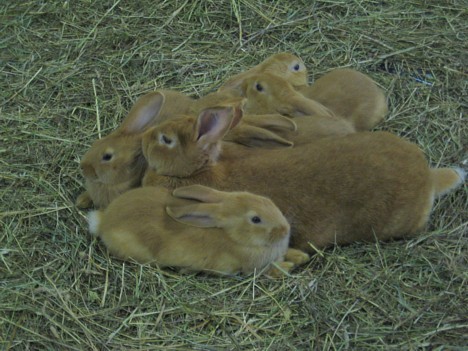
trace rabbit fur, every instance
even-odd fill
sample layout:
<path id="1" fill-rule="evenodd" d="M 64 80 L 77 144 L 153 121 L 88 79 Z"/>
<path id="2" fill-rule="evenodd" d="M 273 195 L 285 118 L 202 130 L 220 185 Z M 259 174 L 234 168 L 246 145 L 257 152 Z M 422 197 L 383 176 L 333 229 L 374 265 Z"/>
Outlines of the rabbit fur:
<path id="1" fill-rule="evenodd" d="M 297 90 L 306 97 L 320 103 L 328 108 L 336 115 L 351 121 L 357 131 L 371 130 L 373 128 L 384 119 L 388 112 L 388 106 L 384 92 L 370 77 L 358 71 L 351 69 L 335 69 L 324 75 L 309 86 L 298 87 Z"/>
<path id="2" fill-rule="evenodd" d="M 370 77 L 354 69 L 335 69 L 327 73 L 310 85 L 307 81 L 307 71 L 303 61 L 298 57 L 289 53 L 279 53 L 271 56 L 256 66 L 229 79 L 219 90 L 225 92 L 245 96 L 242 86 L 247 78 L 264 73 L 274 75 L 287 82 L 306 97 L 319 103 L 338 116 L 350 120 L 358 131 L 370 130 L 383 120 L 388 112 L 388 106 L 384 92 Z M 272 109 L 262 109 L 260 113 L 270 113 Z M 252 113 L 255 108 L 246 111 Z M 289 93 L 283 96 L 294 96 Z M 282 96 L 279 92 L 276 96 Z"/>
<path id="3" fill-rule="evenodd" d="M 173 192 L 161 187 L 148 187 L 133 189 L 115 199 L 105 210 L 90 212 L 88 216 L 90 231 L 101 238 L 111 253 L 122 259 L 132 259 L 140 263 L 152 263 L 164 267 L 176 267 L 186 271 L 203 271 L 218 274 L 249 274 L 255 271 L 260 271 L 274 262 L 278 262 L 281 268 L 289 269 L 308 260 L 308 255 L 288 248 L 290 225 L 271 199 L 245 192 L 223 192 L 200 185 L 177 188 Z M 289 258 L 294 257 L 295 263 L 282 261 L 287 253 Z"/>
<path id="4" fill-rule="evenodd" d="M 266 73 L 250 75 L 244 79 L 241 86 L 242 94 L 246 99 L 244 106 L 244 112 L 248 114 L 265 114 L 278 113 L 289 117 L 306 116 L 334 116 L 333 112 L 325 106 L 314 100 L 307 98 L 299 92 L 287 81 L 275 75 Z"/>
<path id="5" fill-rule="evenodd" d="M 287 52 L 281 52 L 270 56 L 259 64 L 246 71 L 233 76 L 226 81 L 218 90 L 218 92 L 227 92 L 234 95 L 238 95 L 242 92 L 239 89 L 245 79 L 252 75 L 262 73 L 267 73 L 279 76 L 287 81 L 294 87 L 299 87 L 307 85 L 307 70 L 302 59 L 299 57 Z"/>
<path id="6" fill-rule="evenodd" d="M 85 179 L 85 185 L 86 191 L 79 195 L 76 201 L 77 208 L 88 208 L 92 206 L 99 208 L 104 208 L 116 197 L 127 190 L 140 186 L 143 175 L 146 169 L 146 162 L 141 152 L 141 141 L 142 133 L 149 127 L 173 117 L 192 113 L 205 105 L 215 104 L 228 106 L 233 105 L 238 105 L 242 99 L 236 98 L 229 98 L 209 97 L 201 102 L 197 102 L 181 93 L 168 90 L 161 90 L 146 94 L 138 99 L 123 122 L 114 132 L 94 142 L 90 148 L 81 159 L 80 166 Z M 264 129 L 257 129 L 256 136 L 265 135 L 270 139 L 275 139 L 276 145 L 292 146 L 292 142 Z M 260 115 L 257 120 L 244 123 L 236 131 L 251 130 L 250 124 L 256 124 L 257 126 L 268 127 L 272 122 Z M 239 142 L 249 146 L 260 146 L 254 138 L 250 138 L 244 133 L 238 137 Z M 291 124 L 275 122 L 279 131 L 283 128 L 292 129 Z M 234 142 L 238 139 L 234 135 L 229 138 Z"/>
<path id="7" fill-rule="evenodd" d="M 251 191 L 272 199 L 292 224 L 291 247 L 308 252 L 334 244 L 347 244 L 355 241 L 384 240 L 414 235 L 424 227 L 427 222 L 435 198 L 461 184 L 463 180 L 460 171 L 446 168 L 430 169 L 420 149 L 415 145 L 392 134 L 384 132 L 365 132 L 349 134 L 341 137 L 322 138 L 295 148 L 253 149 L 220 140 L 230 130 L 232 121 L 232 109 L 225 108 L 216 111 L 212 110 L 203 111 L 199 115 L 170 120 L 148 130 L 143 137 L 143 154 L 150 164 L 142 183 L 146 185 L 159 185 L 170 188 L 193 184 L 202 184 L 226 191 Z M 169 147 L 158 142 L 162 135 L 169 136 L 174 143 Z"/>
<path id="8" fill-rule="evenodd" d="M 93 205 L 99 208 L 105 207 L 118 195 L 129 189 L 139 186 L 147 164 L 141 154 L 141 135 L 151 125 L 164 120 L 177 113 L 189 112 L 183 103 L 179 105 L 174 102 L 178 101 L 187 102 L 185 95 L 172 91 L 154 91 L 144 95 L 137 100 L 120 126 L 114 131 L 101 139 L 96 140 L 82 158 L 80 162 L 80 166 L 85 180 L 86 191 L 79 195 L 76 201 L 76 205 L 81 208 L 87 208 Z M 182 107 L 181 111 L 178 106 Z"/>

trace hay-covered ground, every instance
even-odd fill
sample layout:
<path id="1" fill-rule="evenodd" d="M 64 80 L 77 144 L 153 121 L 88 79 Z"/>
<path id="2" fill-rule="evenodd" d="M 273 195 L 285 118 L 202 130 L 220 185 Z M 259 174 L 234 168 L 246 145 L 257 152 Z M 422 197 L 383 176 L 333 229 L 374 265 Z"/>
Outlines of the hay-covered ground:
<path id="1" fill-rule="evenodd" d="M 467 157 L 467 21 L 467 10 L 465 1 L 362 1 L 318 0 L 286 1 L 248 0 L 214 1 L 125 1 L 2 1 L 0 5 L 0 141 L 0 348 L 18 350 L 339 350 L 462 350 L 468 344 L 467 253 L 467 185 L 436 202 L 430 225 L 417 239 L 387 243 L 354 245 L 326 250 L 314 256 L 310 264 L 281 280 L 271 281 L 264 277 L 225 278 L 179 274 L 119 261 L 109 256 L 102 244 L 88 236 L 84 214 L 73 206 L 75 198 L 83 188 L 78 161 L 93 140 L 115 128 L 138 96 L 160 87 L 176 89 L 195 96 L 211 92 L 230 75 L 254 65 L 273 53 L 286 50 L 301 55 L 310 71 L 310 80 L 335 67 L 353 67 L 371 75 L 388 93 L 391 114 L 379 129 L 392 131 L 417 143 L 425 152 L 431 164 L 443 166 L 460 165 Z"/>

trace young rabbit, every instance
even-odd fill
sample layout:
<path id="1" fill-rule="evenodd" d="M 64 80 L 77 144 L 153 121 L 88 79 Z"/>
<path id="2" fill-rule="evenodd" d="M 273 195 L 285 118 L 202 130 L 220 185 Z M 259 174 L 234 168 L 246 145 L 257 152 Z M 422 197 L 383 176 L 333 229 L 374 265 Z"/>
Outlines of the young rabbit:
<path id="1" fill-rule="evenodd" d="M 85 180 L 86 191 L 79 195 L 76 201 L 77 208 L 88 208 L 92 206 L 99 208 L 105 208 L 115 197 L 128 190 L 140 186 L 143 175 L 146 168 L 146 163 L 141 151 L 141 140 L 142 134 L 148 127 L 179 115 L 190 113 L 194 108 L 198 109 L 204 104 L 216 103 L 226 106 L 238 105 L 242 99 L 237 98 L 205 100 L 205 103 L 192 104 L 193 100 L 178 92 L 166 90 L 161 90 L 146 94 L 138 99 L 121 125 L 113 132 L 107 136 L 94 142 L 91 147 L 82 158 L 80 164 Z M 272 124 L 276 124 L 276 130 L 296 128 L 289 123 L 271 122 L 260 117 L 254 122 L 247 122 L 238 128 L 238 132 L 251 130 L 252 123 L 258 126 L 267 127 Z M 291 146 L 292 142 L 276 134 L 257 127 L 256 138 L 267 138 L 275 141 L 275 146 Z M 251 146 L 262 146 L 267 144 L 266 141 L 262 144 L 255 141 L 254 137 L 244 133 L 238 137 L 234 135 L 230 137 L 231 141 Z"/>
<path id="2" fill-rule="evenodd" d="M 306 116 L 334 116 L 333 112 L 320 103 L 311 99 L 307 98 L 299 92 L 295 90 L 291 84 L 278 76 L 266 73 L 250 75 L 243 81 L 241 88 L 243 96 L 247 99 L 244 108 L 244 112 L 248 114 L 265 114 L 278 113 L 289 117 Z"/>
<path id="3" fill-rule="evenodd" d="M 281 269 L 288 271 L 296 264 L 306 263 L 308 255 L 297 250 L 288 249 L 290 225 L 271 199 L 245 192 L 221 192 L 198 184 L 174 190 L 172 194 L 167 189 L 160 187 L 147 187 L 130 190 L 117 198 L 103 211 L 93 211 L 88 215 L 90 231 L 101 238 L 111 253 L 123 259 L 133 259 L 141 263 L 154 263 L 162 267 L 177 267 L 187 271 L 202 271 L 220 274 L 252 273 L 260 270 L 277 261 Z M 284 255 L 295 262 L 283 262 Z"/>
<path id="4" fill-rule="evenodd" d="M 307 80 L 307 71 L 303 62 L 300 58 L 288 53 L 282 53 L 271 56 L 263 62 L 247 71 L 232 77 L 218 90 L 243 95 L 242 86 L 246 79 L 258 74 L 267 73 L 274 75 L 290 83 L 297 91 L 301 92 L 304 96 L 321 104 L 330 110 L 336 115 L 351 120 L 357 131 L 370 130 L 383 120 L 388 111 L 387 101 L 384 93 L 370 77 L 353 69 L 335 69 L 321 77 L 309 86 Z"/>
<path id="5" fill-rule="evenodd" d="M 76 201 L 77 208 L 87 208 L 93 205 L 97 207 L 105 207 L 118 195 L 132 188 L 139 186 L 147 164 L 141 153 L 141 136 L 143 131 L 153 124 L 164 120 L 177 113 L 186 112 L 189 101 L 185 95 L 168 90 L 152 92 L 144 95 L 138 99 L 121 125 L 113 132 L 107 136 L 94 142 L 82 158 L 80 164 L 85 180 L 86 191 L 79 195 Z M 180 104 L 175 103 L 180 101 Z"/>
<path id="6" fill-rule="evenodd" d="M 420 148 L 388 132 L 361 132 L 333 138 L 324 138 L 294 148 L 258 149 L 252 150 L 237 144 L 222 142 L 222 138 L 232 126 L 232 109 L 205 110 L 197 117 L 187 117 L 171 120 L 147 130 L 143 138 L 143 153 L 150 165 L 142 182 L 147 185 L 161 185 L 168 188 L 175 188 L 182 185 L 202 184 L 230 191 L 251 191 L 272 199 L 292 224 L 291 247 L 311 252 L 316 248 L 359 241 L 384 240 L 414 235 L 424 227 L 428 220 L 435 198 L 461 184 L 465 173 L 458 169 L 442 168 L 430 169 Z M 171 144 L 164 143 L 165 138 L 170 138 Z"/>
<path id="7" fill-rule="evenodd" d="M 227 92 L 238 96 L 241 92 L 239 89 L 246 78 L 252 75 L 263 73 L 267 73 L 279 76 L 290 83 L 293 87 L 299 87 L 307 85 L 307 71 L 302 59 L 290 53 L 282 52 L 270 56 L 259 64 L 248 70 L 232 77 L 225 82 L 218 90 L 218 92 Z"/>
<path id="8" fill-rule="evenodd" d="M 384 93 L 371 78 L 362 73 L 352 69 L 336 69 L 324 75 L 309 86 L 305 85 L 296 89 L 304 95 L 304 96 L 320 103 L 328 108 L 336 115 L 344 118 L 352 122 L 357 131 L 370 130 L 383 120 L 388 111 L 387 101 Z"/>

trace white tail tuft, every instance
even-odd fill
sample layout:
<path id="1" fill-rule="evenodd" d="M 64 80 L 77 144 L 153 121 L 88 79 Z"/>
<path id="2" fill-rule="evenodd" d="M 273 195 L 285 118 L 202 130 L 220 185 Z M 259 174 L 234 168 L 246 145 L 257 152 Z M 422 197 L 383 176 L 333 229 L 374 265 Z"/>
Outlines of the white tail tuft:
<path id="1" fill-rule="evenodd" d="M 455 172 L 457 172 L 460 178 L 460 184 L 464 182 L 465 181 L 467 172 L 463 169 L 459 167 L 455 167 L 453 168 Z"/>
<path id="2" fill-rule="evenodd" d="M 100 222 L 100 215 L 99 211 L 95 210 L 97 211 L 92 211 L 87 214 L 88 224 L 89 229 L 90 233 L 94 235 L 94 236 L 98 236 L 98 229 Z"/>

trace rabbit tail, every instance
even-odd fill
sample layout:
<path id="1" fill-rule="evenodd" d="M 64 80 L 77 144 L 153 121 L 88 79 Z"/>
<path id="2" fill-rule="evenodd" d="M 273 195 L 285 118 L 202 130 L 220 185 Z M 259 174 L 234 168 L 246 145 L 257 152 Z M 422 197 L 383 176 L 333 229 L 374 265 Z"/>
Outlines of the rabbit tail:
<path id="1" fill-rule="evenodd" d="M 94 236 L 98 236 L 98 231 L 99 225 L 101 221 L 101 212 L 97 210 L 93 211 L 92 211 L 87 214 L 88 224 L 90 233 L 94 235 Z"/>
<path id="2" fill-rule="evenodd" d="M 452 168 L 439 168 L 431 169 L 431 174 L 434 192 L 434 196 L 438 197 L 447 193 L 454 189 L 460 185 L 465 181 L 466 171 L 457 167 Z"/>

